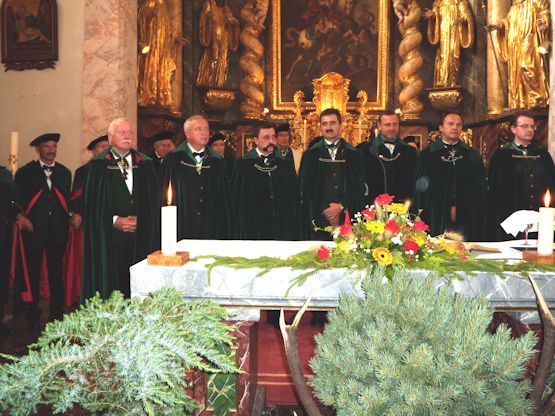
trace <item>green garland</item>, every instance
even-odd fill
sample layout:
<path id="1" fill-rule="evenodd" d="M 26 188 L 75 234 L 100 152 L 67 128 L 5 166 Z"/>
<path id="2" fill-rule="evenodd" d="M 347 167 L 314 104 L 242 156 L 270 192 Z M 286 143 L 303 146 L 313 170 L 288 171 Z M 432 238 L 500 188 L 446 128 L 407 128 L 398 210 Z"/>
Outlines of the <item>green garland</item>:
<path id="1" fill-rule="evenodd" d="M 285 295 L 294 287 L 303 285 L 309 277 L 323 270 L 336 269 L 345 269 L 351 272 L 362 272 L 366 275 L 370 274 L 376 267 L 381 267 L 374 263 L 370 263 L 354 251 L 345 253 L 340 256 L 332 256 L 325 260 L 320 260 L 314 251 L 304 251 L 284 259 L 266 256 L 252 259 L 241 257 L 206 255 L 195 257 L 192 261 L 203 259 L 213 259 L 214 261 L 206 266 L 208 271 L 208 283 L 210 283 L 212 269 L 216 267 L 226 267 L 234 269 L 243 269 L 256 268 L 260 269 L 256 276 L 263 276 L 273 269 L 287 267 L 301 272 L 290 280 L 290 284 Z M 462 280 L 467 275 L 483 272 L 491 273 L 503 278 L 505 273 L 518 273 L 523 277 L 528 277 L 529 272 L 550 272 L 555 273 L 555 265 L 540 264 L 535 262 L 518 262 L 510 263 L 506 260 L 478 260 L 475 255 L 469 255 L 465 260 L 458 256 L 444 252 L 438 252 L 431 256 L 417 261 L 405 262 L 405 268 L 415 270 L 425 270 L 436 273 L 441 277 L 449 281 L 455 279 Z M 391 267 L 384 267 L 384 273 L 390 279 L 395 269 Z"/>

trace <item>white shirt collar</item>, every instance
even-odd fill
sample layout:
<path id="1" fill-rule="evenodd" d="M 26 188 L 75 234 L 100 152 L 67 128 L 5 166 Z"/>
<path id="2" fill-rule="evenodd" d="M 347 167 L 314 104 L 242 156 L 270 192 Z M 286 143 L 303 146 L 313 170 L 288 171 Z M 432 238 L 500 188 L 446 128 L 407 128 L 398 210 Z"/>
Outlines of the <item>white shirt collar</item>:
<path id="1" fill-rule="evenodd" d="M 201 147 L 203 148 L 199 150 L 195 150 L 195 149 L 191 147 L 189 143 L 187 143 L 187 145 L 192 153 L 194 152 L 198 153 L 201 152 L 205 152 L 205 147 Z"/>
<path id="2" fill-rule="evenodd" d="M 48 165 L 41 160 L 40 159 L 38 160 L 41 167 L 41 168 L 45 166 L 51 168 L 53 168 L 55 165 L 55 161 L 52 165 Z"/>

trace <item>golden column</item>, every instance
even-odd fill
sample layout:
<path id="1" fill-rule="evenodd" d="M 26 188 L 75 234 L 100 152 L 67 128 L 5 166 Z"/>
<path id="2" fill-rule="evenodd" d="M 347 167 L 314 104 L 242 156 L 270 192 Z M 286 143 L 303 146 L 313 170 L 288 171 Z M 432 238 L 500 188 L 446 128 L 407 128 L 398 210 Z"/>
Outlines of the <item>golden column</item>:
<path id="1" fill-rule="evenodd" d="M 488 115 L 493 116 L 501 114 L 506 107 L 507 75 L 506 65 L 501 60 L 499 54 L 499 40 L 490 32 L 487 36 L 487 95 Z M 510 0 L 488 0 L 487 9 L 487 23 L 496 23 L 506 16 L 510 7 Z"/>

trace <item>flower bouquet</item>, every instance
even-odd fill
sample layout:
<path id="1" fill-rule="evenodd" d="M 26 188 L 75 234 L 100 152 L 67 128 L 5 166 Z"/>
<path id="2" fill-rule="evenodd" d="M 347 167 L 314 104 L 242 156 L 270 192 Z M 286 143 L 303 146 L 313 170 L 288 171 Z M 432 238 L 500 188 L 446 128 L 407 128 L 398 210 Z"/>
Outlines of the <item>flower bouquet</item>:
<path id="1" fill-rule="evenodd" d="M 327 227 L 323 230 L 333 233 L 335 247 L 321 246 L 316 253 L 320 260 L 326 261 L 330 258 L 339 257 L 346 261 L 350 259 L 358 262 L 362 259 L 370 267 L 376 265 L 384 267 L 387 275 L 395 266 L 412 267 L 419 267 L 419 263 L 430 263 L 430 257 L 439 255 L 443 258 L 456 256 L 458 260 L 468 260 L 468 253 L 463 244 L 456 246 L 442 238 L 432 238 L 427 232 L 430 227 L 417 216 L 409 214 L 409 203 L 402 204 L 393 202 L 394 197 L 387 194 L 381 194 L 375 200 L 373 205 L 354 215 L 354 221 L 346 211 L 345 222 L 340 228 Z"/>

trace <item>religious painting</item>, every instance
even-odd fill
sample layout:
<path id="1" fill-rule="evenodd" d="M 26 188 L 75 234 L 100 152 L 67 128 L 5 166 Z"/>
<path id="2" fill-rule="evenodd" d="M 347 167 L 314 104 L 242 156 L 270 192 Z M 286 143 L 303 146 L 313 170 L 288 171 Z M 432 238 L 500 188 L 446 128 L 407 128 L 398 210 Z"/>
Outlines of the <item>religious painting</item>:
<path id="1" fill-rule="evenodd" d="M 2 43 L 2 60 L 7 70 L 12 69 L 16 70 L 54 68 L 55 62 L 58 58 L 57 7 L 56 0 L 3 0 L 0 11 L 0 19 Z"/>
<path id="2" fill-rule="evenodd" d="M 388 85 L 389 37 L 389 0 L 277 0 L 273 2 L 272 41 L 272 102 L 274 111 L 291 111 L 295 108 L 293 100 L 294 93 L 299 90 L 304 93 L 307 104 L 312 100 L 313 94 L 312 80 L 318 78 L 327 73 L 336 72 L 350 80 L 349 99 L 348 109 L 357 108 L 356 95 L 361 89 L 368 94 L 367 108 L 371 110 L 385 110 Z"/>

